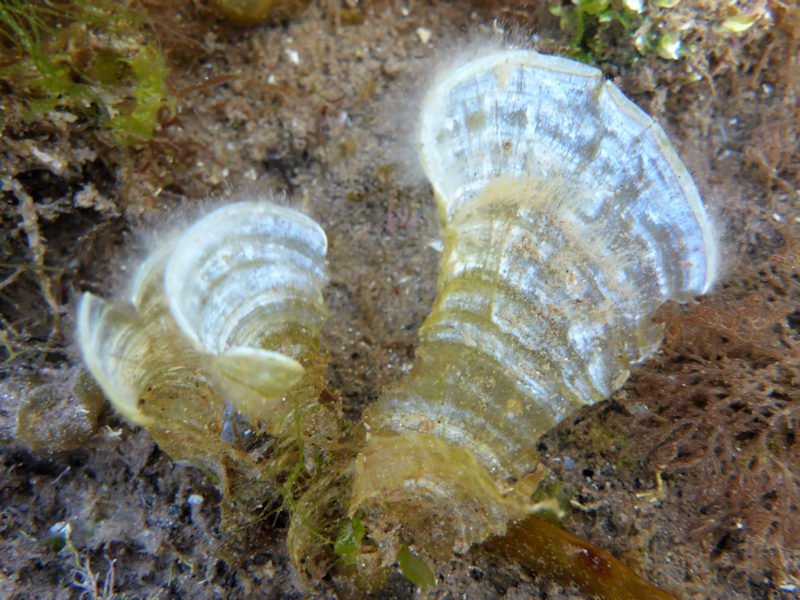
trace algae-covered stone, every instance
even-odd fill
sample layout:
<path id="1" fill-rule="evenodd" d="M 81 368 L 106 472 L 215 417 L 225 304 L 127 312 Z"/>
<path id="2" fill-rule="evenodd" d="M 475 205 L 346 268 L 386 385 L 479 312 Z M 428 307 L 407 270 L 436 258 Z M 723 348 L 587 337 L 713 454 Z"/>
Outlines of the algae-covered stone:
<path id="1" fill-rule="evenodd" d="M 78 448 L 87 442 L 95 432 L 99 415 L 105 403 L 102 393 L 86 371 L 81 370 L 66 377 L 58 376 L 37 385 L 14 385 L 13 381 L 3 392 L 4 403 L 10 410 L 4 411 L 7 421 L 2 441 L 18 441 L 36 452 L 51 453 Z"/>

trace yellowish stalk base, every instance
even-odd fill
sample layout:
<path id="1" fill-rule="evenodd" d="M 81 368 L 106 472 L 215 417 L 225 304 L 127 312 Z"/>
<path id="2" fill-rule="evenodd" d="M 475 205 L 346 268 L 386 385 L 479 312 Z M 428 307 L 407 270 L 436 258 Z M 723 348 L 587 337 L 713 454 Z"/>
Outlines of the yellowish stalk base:
<path id="1" fill-rule="evenodd" d="M 488 536 L 504 533 L 507 523 L 526 514 L 526 505 L 517 498 L 507 498 L 502 495 L 484 467 L 480 465 L 469 451 L 452 445 L 434 436 L 413 432 L 372 434 L 356 461 L 355 479 L 350 505 L 350 515 L 360 510 L 365 513 L 371 536 L 381 545 L 379 551 L 386 560 L 393 560 L 395 544 L 408 544 L 435 557 L 448 557 L 452 552 L 463 553 L 473 544 L 485 540 Z"/>

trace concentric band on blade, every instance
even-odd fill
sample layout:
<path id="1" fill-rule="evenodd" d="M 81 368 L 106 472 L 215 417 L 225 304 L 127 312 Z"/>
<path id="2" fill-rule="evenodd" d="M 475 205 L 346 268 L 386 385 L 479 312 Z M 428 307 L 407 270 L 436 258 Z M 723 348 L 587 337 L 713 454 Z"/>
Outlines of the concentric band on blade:
<path id="1" fill-rule="evenodd" d="M 126 354 L 129 347 L 137 343 L 137 337 L 144 335 L 136 320 L 118 307 L 88 292 L 84 292 L 79 303 L 76 327 L 77 340 L 87 366 L 116 410 L 135 423 L 141 425 L 148 425 L 154 420 L 139 409 L 137 404 L 138 396 L 131 379 L 131 366 L 126 363 Z"/>
<path id="2" fill-rule="evenodd" d="M 297 320 L 311 326 L 319 324 L 325 315 L 321 292 L 324 281 L 324 258 L 327 244 L 324 232 L 313 220 L 292 210 L 264 203 L 246 202 L 223 207 L 204 217 L 182 235 L 166 267 L 165 288 L 171 312 L 178 326 L 199 349 L 207 353 L 218 355 L 235 346 L 261 347 L 261 338 L 284 325 L 281 320 Z"/>

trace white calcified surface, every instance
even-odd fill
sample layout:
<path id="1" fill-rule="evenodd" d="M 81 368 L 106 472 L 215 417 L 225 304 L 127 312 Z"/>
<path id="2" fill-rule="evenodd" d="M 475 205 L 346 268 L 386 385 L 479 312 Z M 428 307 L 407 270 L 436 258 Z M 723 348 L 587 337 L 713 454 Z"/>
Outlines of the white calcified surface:
<path id="1" fill-rule="evenodd" d="M 297 359 L 306 350 L 305 343 L 308 337 L 317 338 L 325 315 L 322 290 L 325 281 L 324 258 L 327 247 L 326 236 L 317 223 L 296 211 L 265 203 L 237 203 L 218 209 L 197 222 L 181 236 L 167 264 L 164 280 L 165 291 L 171 312 L 178 326 L 199 350 L 213 357 L 213 363 L 240 409 L 249 412 L 248 405 L 258 405 L 260 396 L 277 397 L 299 381 L 304 369 Z"/>
<path id="2" fill-rule="evenodd" d="M 565 58 L 542 55 L 532 51 L 514 50 L 491 54 L 449 71 L 426 96 L 421 115 L 419 141 L 421 160 L 449 220 L 475 200 L 490 183 L 501 178 L 533 181 L 540 185 L 555 181 L 558 187 L 580 191 L 579 197 L 560 197 L 580 219 L 591 220 L 609 217 L 613 210 L 640 230 L 636 232 L 647 237 L 650 249 L 663 245 L 655 230 L 663 227 L 673 247 L 681 246 L 681 254 L 665 257 L 684 269 L 677 292 L 696 294 L 708 291 L 717 270 L 718 255 L 713 230 L 694 183 L 669 142 L 662 128 L 628 99 L 595 68 Z"/>
<path id="3" fill-rule="evenodd" d="M 317 223 L 296 211 L 262 203 L 237 203 L 217 210 L 200 220 L 182 235 L 168 264 L 165 275 L 165 290 L 173 316 L 183 332 L 207 353 L 220 354 L 232 347 L 258 347 L 260 339 L 272 335 L 276 330 L 297 322 L 305 326 L 320 326 L 325 314 L 321 290 L 325 282 L 324 263 L 326 236 Z"/>
<path id="4" fill-rule="evenodd" d="M 368 412 L 370 431 L 424 432 L 469 449 L 499 482 L 517 480 L 536 466 L 534 446 L 538 436 L 581 405 L 605 399 L 626 380 L 630 364 L 648 357 L 661 343 L 661 329 L 650 321 L 657 308 L 668 299 L 684 300 L 709 289 L 717 272 L 718 252 L 712 226 L 693 181 L 660 127 L 593 68 L 567 59 L 542 55 L 531 51 L 513 50 L 492 53 L 446 72 L 428 93 L 423 104 L 418 135 L 420 156 L 442 210 L 446 241 L 436 305 L 420 331 L 421 344 L 410 376 L 388 391 Z"/>
<path id="5" fill-rule="evenodd" d="M 321 291 L 325 281 L 326 235 L 316 223 L 298 212 L 263 202 L 241 202 L 225 206 L 206 215 L 181 234 L 169 234 L 154 248 L 133 279 L 129 308 L 112 304 L 88 293 L 81 300 L 77 322 L 78 341 L 87 365 L 115 407 L 127 417 L 141 425 L 154 422 L 153 411 L 180 413 L 176 406 L 195 401 L 222 404 L 229 399 L 248 417 L 281 423 L 292 407 L 281 407 L 281 396 L 301 380 L 304 373 L 303 362 L 317 362 L 320 327 L 325 315 Z M 317 400 L 309 389 L 307 403 Z M 203 389 L 201 400 L 191 389 Z"/>
<path id="6" fill-rule="evenodd" d="M 114 407 L 127 418 L 137 424 L 144 425 L 152 422 L 152 418 L 141 411 L 138 406 L 138 387 L 130 378 L 129 356 L 141 357 L 145 344 L 144 333 L 135 318 L 122 309 L 86 291 L 81 298 L 77 319 L 76 336 L 87 366 Z"/>

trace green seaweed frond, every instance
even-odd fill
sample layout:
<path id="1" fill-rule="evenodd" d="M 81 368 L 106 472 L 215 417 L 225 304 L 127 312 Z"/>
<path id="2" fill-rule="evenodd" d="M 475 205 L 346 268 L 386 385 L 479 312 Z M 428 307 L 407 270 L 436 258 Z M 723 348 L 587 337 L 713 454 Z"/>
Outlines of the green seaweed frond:
<path id="1" fill-rule="evenodd" d="M 110 128 L 115 134 L 120 142 L 131 142 L 140 139 L 150 139 L 158 126 L 161 113 L 166 110 L 169 114 L 173 114 L 175 109 L 175 98 L 168 92 L 166 81 L 169 71 L 163 56 L 156 46 L 146 44 L 131 58 L 123 60 L 130 68 L 136 79 L 136 83 L 133 87 L 134 101 L 126 105 L 109 123 Z"/>
<path id="2" fill-rule="evenodd" d="M 361 519 L 358 515 L 354 515 L 351 519 L 346 520 L 342 525 L 336 540 L 334 547 L 334 552 L 340 559 L 345 566 L 347 566 L 355 564 L 361 552 L 361 543 L 366 534 L 366 528 Z"/>
<path id="3" fill-rule="evenodd" d="M 397 555 L 397 559 L 401 572 L 406 578 L 420 588 L 432 587 L 436 582 L 434 573 L 424 559 L 412 552 L 408 546 L 403 545 Z"/>
<path id="4" fill-rule="evenodd" d="M 678 0 L 572 0 L 568 2 L 551 0 L 550 12 L 559 18 L 561 30 L 570 36 L 567 44 L 572 50 L 572 57 L 590 64 L 597 64 L 611 60 L 628 64 L 639 56 L 657 55 L 665 59 L 674 60 L 684 55 L 686 51 L 680 34 L 671 22 L 669 9 L 677 6 Z"/>
<path id="5" fill-rule="evenodd" d="M 0 0 L 0 79 L 11 91 L 10 95 L 22 102 L 25 121 L 34 123 L 45 118 L 48 113 L 56 109 L 72 113 L 102 133 L 108 131 L 113 142 L 124 144 L 152 138 L 163 112 L 174 112 L 175 100 L 166 83 L 169 72 L 165 59 L 148 25 L 148 18 L 137 0 L 118 1 Z"/>
<path id="6" fill-rule="evenodd" d="M 637 29 L 644 18 L 642 4 L 637 0 L 573 0 L 567 5 L 558 0 L 551 3 L 550 12 L 559 17 L 561 30 L 570 36 L 568 44 L 574 51 L 572 57 L 590 64 L 595 64 L 602 61 L 608 53 L 606 34 L 613 27 L 621 28 L 625 32 L 631 32 Z"/>
<path id="7" fill-rule="evenodd" d="M 756 24 L 768 29 L 774 18 L 767 5 L 728 6 L 724 3 L 711 3 L 707 10 L 698 11 L 696 5 L 678 0 L 549 0 L 550 12 L 559 18 L 560 29 L 568 36 L 567 46 L 572 57 L 590 64 L 613 62 L 619 65 L 626 65 L 643 57 L 659 57 L 665 61 L 694 56 L 700 46 L 730 47 L 732 40 L 740 38 L 757 29 Z"/>

